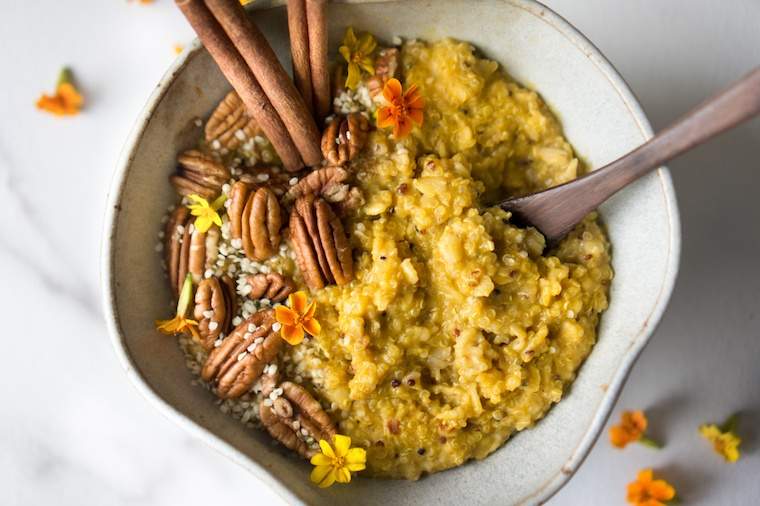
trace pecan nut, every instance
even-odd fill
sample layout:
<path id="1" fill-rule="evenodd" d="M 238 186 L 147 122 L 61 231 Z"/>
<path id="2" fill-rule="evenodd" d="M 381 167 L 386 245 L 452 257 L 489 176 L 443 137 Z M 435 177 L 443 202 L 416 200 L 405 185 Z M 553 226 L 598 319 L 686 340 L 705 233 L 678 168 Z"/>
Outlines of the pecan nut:
<path id="1" fill-rule="evenodd" d="M 285 202 L 291 202 L 305 195 L 312 194 L 324 197 L 331 202 L 337 202 L 342 200 L 348 194 L 349 188 L 345 182 L 348 178 L 349 174 L 344 168 L 337 166 L 325 167 L 312 171 L 301 179 L 287 191 L 284 198 Z"/>
<path id="2" fill-rule="evenodd" d="M 266 274 L 262 273 L 247 276 L 247 282 L 252 289 L 248 296 L 252 299 L 257 299 L 266 298 L 273 302 L 280 302 L 286 299 L 296 289 L 296 285 L 291 279 L 275 272 Z"/>
<path id="3" fill-rule="evenodd" d="M 231 327 L 232 318 L 235 311 L 236 292 L 231 278 L 226 276 L 219 278 L 212 276 L 199 282 L 195 296 L 194 316 L 198 323 L 198 330 L 201 337 L 201 345 L 207 350 L 212 349 L 216 340 L 223 334 L 227 334 Z"/>
<path id="4" fill-rule="evenodd" d="M 282 226 L 282 221 L 280 205 L 274 193 L 268 187 L 260 187 L 254 191 L 248 183 L 236 182 L 230 190 L 230 205 L 228 209 L 228 214 L 230 221 L 231 238 L 240 240 L 247 257 L 257 261 L 263 261 L 276 253 L 281 239 L 280 230 Z"/>
<path id="5" fill-rule="evenodd" d="M 245 172 L 239 177 L 239 180 L 250 185 L 254 190 L 265 185 L 279 197 L 285 194 L 290 187 L 290 180 L 294 177 L 292 173 L 288 173 L 281 168 L 276 166 L 260 165 L 244 168 Z"/>
<path id="6" fill-rule="evenodd" d="M 352 253 L 341 222 L 327 202 L 323 199 L 310 194 L 299 198 L 296 202 L 290 216 L 290 235 L 296 254 L 296 261 L 308 286 L 313 289 L 322 289 L 325 285 L 335 283 L 342 286 L 353 278 L 353 266 Z"/>
<path id="7" fill-rule="evenodd" d="M 355 158 L 366 144 L 370 127 L 367 117 L 360 113 L 351 113 L 344 117 L 336 116 L 328 125 L 323 134 L 321 145 L 322 152 L 329 165 L 342 165 Z"/>
<path id="8" fill-rule="evenodd" d="M 232 150 L 236 149 L 247 139 L 260 134 L 261 130 L 257 122 L 249 115 L 245 106 L 235 91 L 230 91 L 218 105 L 211 115 L 205 126 L 205 139 L 207 143 L 212 144 L 217 140 L 222 147 Z"/>
<path id="9" fill-rule="evenodd" d="M 374 75 L 367 80 L 367 85 L 370 95 L 373 99 L 380 96 L 385 85 L 388 80 L 396 76 L 399 60 L 399 52 L 398 48 L 387 48 L 379 51 L 374 63 Z"/>
<path id="10" fill-rule="evenodd" d="M 196 150 L 185 151 L 178 158 L 179 165 L 176 172 L 169 179 L 179 195 L 185 196 L 195 194 L 210 200 L 220 194 L 221 188 L 231 177 L 230 173 L 223 165 L 212 158 Z"/>
<path id="11" fill-rule="evenodd" d="M 307 459 L 316 453 L 316 444 L 311 445 L 304 440 L 310 437 L 313 441 L 326 440 L 331 441 L 337 430 L 329 416 L 322 408 L 319 402 L 303 387 L 294 383 L 287 381 L 282 383 L 280 387 L 282 394 L 274 399 L 271 407 L 264 403 L 260 403 L 260 415 L 262 423 L 271 435 L 285 446 Z"/>
<path id="12" fill-rule="evenodd" d="M 212 349 L 201 371 L 201 379 L 215 382 L 217 395 L 222 399 L 239 397 L 250 390 L 263 371 L 266 365 L 275 359 L 283 342 L 278 332 L 273 330 L 272 326 L 275 321 L 273 310 L 263 310 L 256 313 L 236 327 L 230 335 L 224 338 L 220 346 Z"/>
<path id="13" fill-rule="evenodd" d="M 171 287 L 178 295 L 188 271 L 193 275 L 193 281 L 197 284 L 202 278 L 205 270 L 212 268 L 217 256 L 220 234 L 219 230 L 213 227 L 204 233 L 194 227 L 194 219 L 187 208 L 179 205 L 170 215 L 165 228 L 165 263 Z"/>

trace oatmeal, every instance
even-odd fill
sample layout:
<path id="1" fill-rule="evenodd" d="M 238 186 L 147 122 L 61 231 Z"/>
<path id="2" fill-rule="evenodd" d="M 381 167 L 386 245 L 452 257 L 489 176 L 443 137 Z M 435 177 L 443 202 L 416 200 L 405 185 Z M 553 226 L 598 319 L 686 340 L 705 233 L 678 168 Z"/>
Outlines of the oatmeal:
<path id="1" fill-rule="evenodd" d="M 366 476 L 412 479 L 490 455 L 515 432 L 531 427 L 560 399 L 595 342 L 599 315 L 605 310 L 612 273 L 608 241 L 596 214 L 591 214 L 556 246 L 549 248 L 537 230 L 518 228 L 494 202 L 509 195 L 530 193 L 574 179 L 584 171 L 555 118 L 538 94 L 515 83 L 495 62 L 478 57 L 470 44 L 447 39 L 436 42 L 408 41 L 397 47 L 377 48 L 373 73 L 361 69 L 353 89 L 337 86 L 322 144 L 323 166 L 294 174 L 279 169 L 271 147 L 233 96 L 225 99 L 206 128 L 207 142 L 180 158 L 181 168 L 172 180 L 181 195 L 227 196 L 218 211 L 221 226 L 200 233 L 183 206 L 172 213 L 166 232 L 170 283 L 177 294 L 185 278 L 197 285 L 195 314 L 199 335 L 185 334 L 179 339 L 189 366 L 219 398 L 221 407 L 252 427 L 262 426 L 285 446 L 307 458 L 318 452 L 318 441 L 339 434 L 350 436 L 353 445 L 366 449 Z M 274 307 L 289 299 L 294 321 L 307 331 L 284 329 Z M 395 128 L 376 127 L 387 121 Z"/>

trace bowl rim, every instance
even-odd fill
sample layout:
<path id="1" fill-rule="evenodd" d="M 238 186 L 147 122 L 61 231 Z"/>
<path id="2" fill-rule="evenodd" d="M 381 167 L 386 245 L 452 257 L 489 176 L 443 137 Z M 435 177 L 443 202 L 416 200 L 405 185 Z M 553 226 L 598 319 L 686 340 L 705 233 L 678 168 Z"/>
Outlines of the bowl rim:
<path id="1" fill-rule="evenodd" d="M 133 386 L 166 417 L 223 455 L 252 473 L 289 504 L 307 504 L 297 495 L 274 475 L 215 434 L 200 426 L 160 397 L 142 376 L 129 353 L 116 308 L 115 252 L 114 243 L 124 190 L 136 152 L 145 133 L 146 127 L 176 77 L 203 48 L 197 37 L 169 67 L 148 99 L 127 138 L 117 161 L 107 196 L 101 244 L 100 277 L 103 311 L 110 340 L 120 363 Z M 596 414 L 576 448 L 557 474 L 548 480 L 533 493 L 520 499 L 526 503 L 544 503 L 562 487 L 580 467 L 602 430 L 633 366 L 659 324 L 673 290 L 679 267 L 681 241 L 679 212 L 671 176 L 667 168 L 663 166 L 656 170 L 665 200 L 670 232 L 667 256 L 667 267 L 660 291 L 651 311 L 622 359 L 620 366 L 596 410 Z M 611 84 L 625 105 L 646 141 L 653 136 L 652 128 L 637 99 L 622 76 L 591 41 L 569 22 L 551 9 L 536 0 L 497 0 L 541 18 L 561 34 L 590 60 Z M 338 4 L 375 3 L 392 3 L 400 0 L 330 0 Z M 271 0 L 248 6 L 253 9 L 277 7 L 284 4 L 286 0 Z"/>

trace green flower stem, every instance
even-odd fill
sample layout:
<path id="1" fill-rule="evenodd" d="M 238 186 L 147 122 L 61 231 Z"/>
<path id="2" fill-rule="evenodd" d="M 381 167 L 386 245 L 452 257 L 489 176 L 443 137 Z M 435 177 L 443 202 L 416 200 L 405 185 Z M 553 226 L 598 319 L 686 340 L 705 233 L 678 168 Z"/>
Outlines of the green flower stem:
<path id="1" fill-rule="evenodd" d="M 57 82 L 57 86 L 66 83 L 71 83 L 73 79 L 73 75 L 71 69 L 68 67 L 63 67 L 60 72 L 58 78 Z"/>
<path id="2" fill-rule="evenodd" d="M 638 441 L 638 442 L 647 447 L 657 449 L 661 449 L 662 447 L 663 446 L 646 436 L 642 436 Z"/>
<path id="3" fill-rule="evenodd" d="M 720 428 L 721 432 L 726 433 L 736 433 L 736 430 L 738 422 L 738 413 L 735 413 L 728 418 Z"/>

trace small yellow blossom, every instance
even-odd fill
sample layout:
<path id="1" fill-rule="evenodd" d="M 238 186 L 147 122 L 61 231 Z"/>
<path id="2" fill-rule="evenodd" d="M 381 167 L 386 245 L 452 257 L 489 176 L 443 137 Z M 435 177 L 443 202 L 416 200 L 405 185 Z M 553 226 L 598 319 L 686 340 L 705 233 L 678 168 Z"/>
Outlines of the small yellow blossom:
<path id="1" fill-rule="evenodd" d="M 71 70 L 65 66 L 61 71 L 58 78 L 55 95 L 51 96 L 43 93 L 36 103 L 37 108 L 44 111 L 49 112 L 57 116 L 77 115 L 83 106 L 84 100 L 82 96 L 76 88 L 73 83 Z"/>
<path id="2" fill-rule="evenodd" d="M 726 462 L 733 463 L 740 459 L 740 454 L 739 447 L 741 440 L 736 433 L 737 415 L 733 415 L 720 427 L 714 424 L 706 424 L 699 427 L 700 434 L 712 444 L 714 451 L 723 457 Z"/>
<path id="3" fill-rule="evenodd" d="M 214 224 L 220 227 L 222 226 L 222 221 L 217 211 L 222 208 L 226 199 L 226 195 L 221 195 L 210 204 L 202 197 L 196 194 L 192 194 L 187 197 L 195 203 L 187 206 L 193 216 L 195 216 L 194 227 L 203 233 L 207 232 Z"/>
<path id="4" fill-rule="evenodd" d="M 628 503 L 637 506 L 663 506 L 674 499 L 676 494 L 674 487 L 664 480 L 660 479 L 654 480 L 652 469 L 644 469 L 637 474 L 636 480 L 628 484 L 626 498 Z"/>
<path id="5" fill-rule="evenodd" d="M 658 449 L 660 445 L 651 439 L 645 436 L 645 432 L 648 425 L 648 421 L 643 411 L 638 410 L 636 411 L 624 411 L 621 416 L 621 420 L 619 424 L 612 426 L 609 431 L 610 441 L 613 446 L 621 449 L 626 447 L 629 443 L 636 442 Z"/>
<path id="6" fill-rule="evenodd" d="M 173 49 L 176 55 L 181 54 L 184 49 L 184 45 L 182 44 L 176 43 L 178 44 L 174 44 Z"/>
<path id="7" fill-rule="evenodd" d="M 370 74 L 374 74 L 374 62 L 372 54 L 378 44 L 370 33 L 363 33 L 360 38 L 357 38 L 352 27 L 348 27 L 341 45 L 338 50 L 348 64 L 347 78 L 345 84 L 348 89 L 355 89 L 361 80 L 362 69 Z"/>
<path id="8" fill-rule="evenodd" d="M 318 441 L 322 452 L 311 457 L 311 464 L 315 466 L 310 476 L 310 480 L 321 488 L 327 488 L 337 481 L 339 483 L 348 483 L 351 479 L 351 473 L 364 470 L 366 466 L 366 450 L 362 448 L 351 448 L 351 438 L 337 433 L 333 438 L 333 447 L 325 440 Z"/>
<path id="9" fill-rule="evenodd" d="M 175 317 L 169 320 L 159 320 L 155 321 L 156 328 L 162 333 L 169 335 L 175 335 L 188 331 L 196 340 L 200 340 L 200 336 L 197 330 L 198 322 L 194 320 L 186 318 L 186 316 L 193 293 L 192 284 L 193 286 L 192 276 L 189 272 L 184 281 L 178 302 Z"/>
<path id="10" fill-rule="evenodd" d="M 316 301 L 307 304 L 307 294 L 303 291 L 299 291 L 289 295 L 288 300 L 289 307 L 282 305 L 275 306 L 275 315 L 277 322 L 282 325 L 281 332 L 282 338 L 291 345 L 296 345 L 302 342 L 305 336 L 304 331 L 308 332 L 310 335 L 315 336 L 319 334 L 321 330 L 321 326 L 314 316 L 316 309 Z"/>

